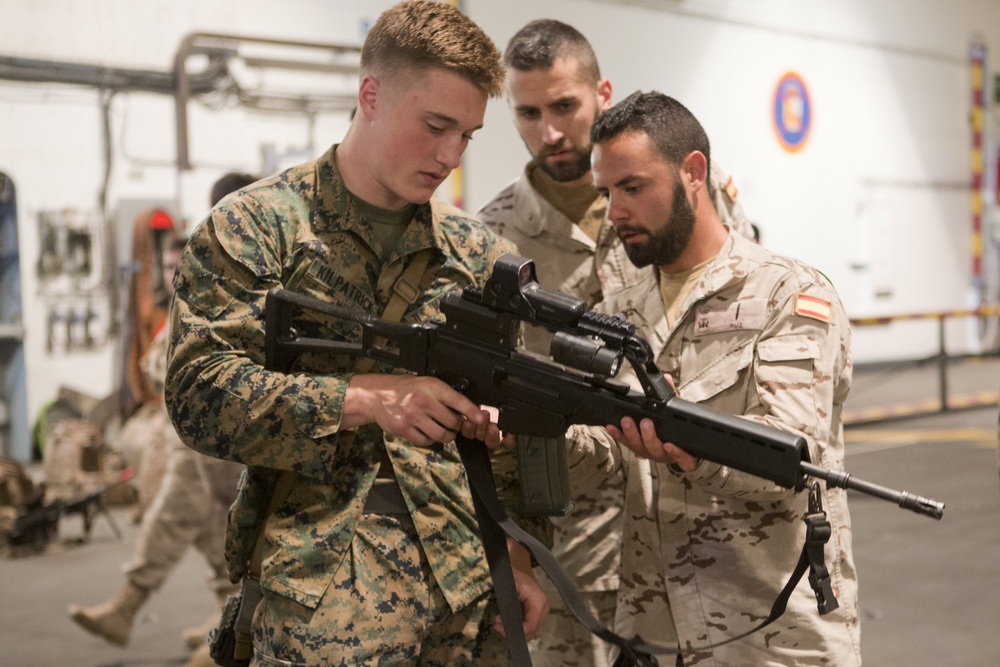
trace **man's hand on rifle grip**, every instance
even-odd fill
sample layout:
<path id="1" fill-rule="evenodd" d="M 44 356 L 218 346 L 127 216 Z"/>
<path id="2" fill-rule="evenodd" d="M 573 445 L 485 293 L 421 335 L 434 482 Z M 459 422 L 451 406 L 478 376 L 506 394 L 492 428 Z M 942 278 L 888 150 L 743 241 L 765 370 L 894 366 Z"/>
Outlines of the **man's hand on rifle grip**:
<path id="1" fill-rule="evenodd" d="M 499 442 L 500 436 L 495 424 L 491 425 L 488 414 L 464 396 L 437 378 L 407 374 L 358 374 L 352 376 L 345 396 L 341 420 L 341 430 L 348 430 L 367 424 L 375 423 L 384 431 L 403 438 L 418 446 L 429 446 L 437 442 L 450 442 L 461 432 L 472 437 L 482 436 L 482 440 Z"/>

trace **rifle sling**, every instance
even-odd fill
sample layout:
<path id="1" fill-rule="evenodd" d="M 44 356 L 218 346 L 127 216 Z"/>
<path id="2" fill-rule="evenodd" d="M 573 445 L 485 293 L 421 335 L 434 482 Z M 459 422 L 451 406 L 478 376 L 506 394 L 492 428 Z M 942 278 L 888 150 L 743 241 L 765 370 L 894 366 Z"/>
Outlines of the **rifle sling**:
<path id="1" fill-rule="evenodd" d="M 807 570 L 811 570 L 810 581 L 816 594 L 821 615 L 837 608 L 823 560 L 823 546 L 830 536 L 830 526 L 822 509 L 817 482 L 813 483 L 810 495 L 809 513 L 804 518 L 807 524 L 807 537 L 797 565 L 773 604 L 768 617 L 750 630 L 711 644 L 683 649 L 647 643 L 639 637 L 629 640 L 606 628 L 592 616 L 572 581 L 549 550 L 535 538 L 516 525 L 508 516 L 496 493 L 489 452 L 484 443 L 459 436 L 456 440 L 460 456 L 467 473 L 477 516 L 514 667 L 530 667 L 531 663 L 522 626 L 523 622 L 504 535 L 511 537 L 526 548 L 545 572 L 576 619 L 593 634 L 618 648 L 621 652 L 613 666 L 656 667 L 655 655 L 675 655 L 706 650 L 736 641 L 757 632 L 781 616 L 793 591 Z M 823 583 L 824 577 L 826 586 L 821 589 L 816 582 Z"/>

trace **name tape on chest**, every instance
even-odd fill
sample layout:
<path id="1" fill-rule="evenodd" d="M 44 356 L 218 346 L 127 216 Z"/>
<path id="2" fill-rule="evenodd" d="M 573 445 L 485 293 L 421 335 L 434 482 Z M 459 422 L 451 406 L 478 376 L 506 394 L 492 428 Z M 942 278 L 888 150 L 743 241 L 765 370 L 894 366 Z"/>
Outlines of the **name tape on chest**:
<path id="1" fill-rule="evenodd" d="M 766 322 L 766 315 L 767 299 L 748 299 L 729 303 L 709 303 L 697 309 L 695 324 L 695 334 L 703 335 L 743 330 L 762 330 Z"/>
<path id="2" fill-rule="evenodd" d="M 807 295 L 799 295 L 796 300 L 796 304 L 795 311 L 797 315 L 811 318 L 826 323 L 831 322 L 832 312 L 832 308 L 831 303 L 819 298 Z"/>

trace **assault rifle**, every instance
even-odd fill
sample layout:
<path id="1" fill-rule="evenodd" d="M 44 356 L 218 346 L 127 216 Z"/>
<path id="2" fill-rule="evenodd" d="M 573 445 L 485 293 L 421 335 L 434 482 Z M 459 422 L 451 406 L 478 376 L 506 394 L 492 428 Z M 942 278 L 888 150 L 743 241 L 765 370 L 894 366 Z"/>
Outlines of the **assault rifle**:
<path id="1" fill-rule="evenodd" d="M 414 324 L 393 323 L 277 287 L 267 294 L 265 350 L 269 368 L 286 372 L 301 353 L 312 352 L 370 358 L 396 368 L 440 378 L 478 404 L 496 407 L 500 430 L 520 436 L 559 438 L 574 424 L 596 425 L 619 424 L 624 416 L 653 419 L 659 439 L 673 442 L 690 454 L 770 480 L 786 488 L 804 489 L 809 477 L 824 479 L 829 486 L 856 490 L 897 504 L 901 507 L 939 520 L 943 515 L 944 503 L 856 479 L 849 474 L 812 465 L 804 438 L 679 398 L 656 367 L 650 346 L 624 318 L 587 311 L 583 300 L 541 287 L 536 281 L 533 261 L 509 253 L 498 259 L 484 288 L 468 287 L 444 295 L 440 308 L 446 319 Z M 360 341 L 339 341 L 299 336 L 295 326 L 305 313 L 313 320 L 323 315 L 360 325 Z M 541 470 L 541 479 L 528 486 L 553 485 L 550 513 L 557 513 L 565 491 L 564 449 L 546 453 L 541 465 L 522 465 L 522 471 Z M 553 333 L 550 360 L 516 349 L 521 321 L 544 327 Z M 625 383 L 614 379 L 624 359 L 630 363 L 644 391 L 638 392 Z"/>
<path id="2" fill-rule="evenodd" d="M 121 531 L 115 522 L 104 501 L 104 493 L 130 480 L 134 475 L 133 468 L 125 468 L 119 472 L 115 481 L 97 490 L 70 499 L 56 499 L 49 503 L 44 503 L 44 494 L 40 494 L 24 508 L 23 513 L 16 517 L 7 534 L 7 542 L 16 551 L 24 550 L 40 552 L 55 538 L 58 532 L 58 521 L 63 515 L 80 514 L 83 520 L 84 533 L 81 542 L 89 539 L 96 515 L 104 515 L 118 539 L 122 539 Z"/>
<path id="3" fill-rule="evenodd" d="M 899 492 L 810 464 L 804 438 L 678 398 L 657 368 L 649 345 L 624 318 L 586 311 L 584 301 L 538 286 L 532 261 L 510 254 L 496 260 L 493 272 L 483 289 L 471 287 L 445 294 L 439 307 L 446 319 L 416 324 L 393 323 L 279 288 L 268 292 L 265 307 L 265 355 L 268 369 L 288 373 L 302 352 L 370 358 L 397 369 L 440 378 L 478 404 L 496 407 L 500 430 L 517 435 L 523 495 L 541 497 L 542 513 L 561 513 L 569 496 L 563 437 L 569 426 L 618 424 L 624 416 L 652 419 L 661 440 L 673 442 L 695 456 L 735 468 L 799 491 L 809 487 L 806 537 L 799 563 L 766 618 L 754 628 L 701 649 L 735 641 L 763 628 L 781 615 L 795 585 L 807 570 L 821 615 L 838 607 L 823 559 L 823 545 L 832 533 L 820 500 L 818 477 L 831 486 L 858 490 L 935 519 L 943 517 L 943 503 L 905 492 Z M 595 635 L 619 648 L 618 665 L 655 665 L 654 654 L 677 654 L 681 649 L 629 640 L 605 628 L 591 615 L 568 577 L 547 549 L 509 520 L 496 496 L 486 449 L 458 435 L 458 449 L 469 478 L 473 501 L 513 663 L 519 667 L 532 665 L 521 624 L 520 608 L 505 544 L 506 535 L 525 545 L 543 568 L 576 618 Z M 544 327 L 553 333 L 550 359 L 516 349 L 522 321 Z M 338 340 L 301 336 L 297 328 L 312 330 L 330 319 L 352 322 L 356 329 Z M 641 392 L 614 378 L 625 360 L 638 376 Z M 540 439 L 554 439 L 555 447 L 537 446 Z"/>

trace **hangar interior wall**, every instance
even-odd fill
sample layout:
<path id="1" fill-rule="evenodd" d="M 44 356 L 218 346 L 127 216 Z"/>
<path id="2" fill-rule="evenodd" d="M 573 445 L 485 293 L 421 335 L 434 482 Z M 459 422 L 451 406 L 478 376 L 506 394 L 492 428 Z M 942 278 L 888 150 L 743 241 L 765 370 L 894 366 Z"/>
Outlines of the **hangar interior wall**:
<path id="1" fill-rule="evenodd" d="M 702 120 L 713 143 L 713 158 L 733 176 L 746 212 L 761 227 L 765 245 L 815 264 L 835 281 L 851 317 L 954 310 L 996 301 L 997 156 L 1000 127 L 995 81 L 1000 43 L 1000 5 L 989 0 L 881 0 L 818 0 L 808 3 L 785 0 L 504 0 L 464 0 L 460 6 L 501 46 L 529 19 L 553 16 L 573 24 L 591 40 L 618 101 L 636 89 L 656 89 L 680 99 Z M 225 170 L 262 172 L 315 156 L 344 134 L 348 113 L 267 113 L 249 110 L 224 93 L 199 98 L 189 103 L 192 170 L 176 169 L 173 98 L 165 95 L 134 92 L 115 94 L 109 101 L 110 171 L 106 180 L 100 92 L 83 87 L 0 80 L 0 168 L 17 187 L 27 413 L 30 418 L 65 385 L 98 397 L 115 390 L 121 375 L 121 339 L 115 335 L 90 346 L 66 345 L 66 328 L 52 343 L 52 317 L 91 310 L 94 335 L 113 328 L 101 251 L 112 246 L 117 277 L 128 276 L 131 226 L 136 212 L 149 205 L 162 206 L 188 227 L 205 213 L 210 185 Z M 279 5 L 265 0 L 148 0 L 140 4 L 123 0 L 25 2 L 0 7 L 0 56 L 168 71 L 183 37 L 192 31 L 357 45 L 388 0 L 290 0 Z M 493 100 L 463 163 L 463 204 L 474 211 L 520 172 L 527 159 L 504 100 Z M 856 362 L 927 357 L 938 351 L 934 322 L 911 322 L 855 330 Z M 781 146 L 774 128 L 774 98 L 780 77 L 795 71 L 807 87 L 812 123 L 804 145 L 794 153 Z M 52 231 L 91 237 L 92 263 L 67 274 L 41 271 Z M 984 186 L 976 196 L 969 188 L 974 165 L 970 49 L 975 42 L 985 47 L 981 167 Z M 988 334 L 976 319 L 955 319 L 948 324 L 949 353 L 979 352 Z M 972 211 L 977 195 L 982 208 L 982 279 L 972 275 Z M 245 81 L 292 90 L 310 85 L 290 75 L 270 81 L 263 72 L 247 71 Z M 105 186 L 110 229 L 101 224 L 100 197 Z M 452 198 L 448 182 L 441 196 Z"/>

